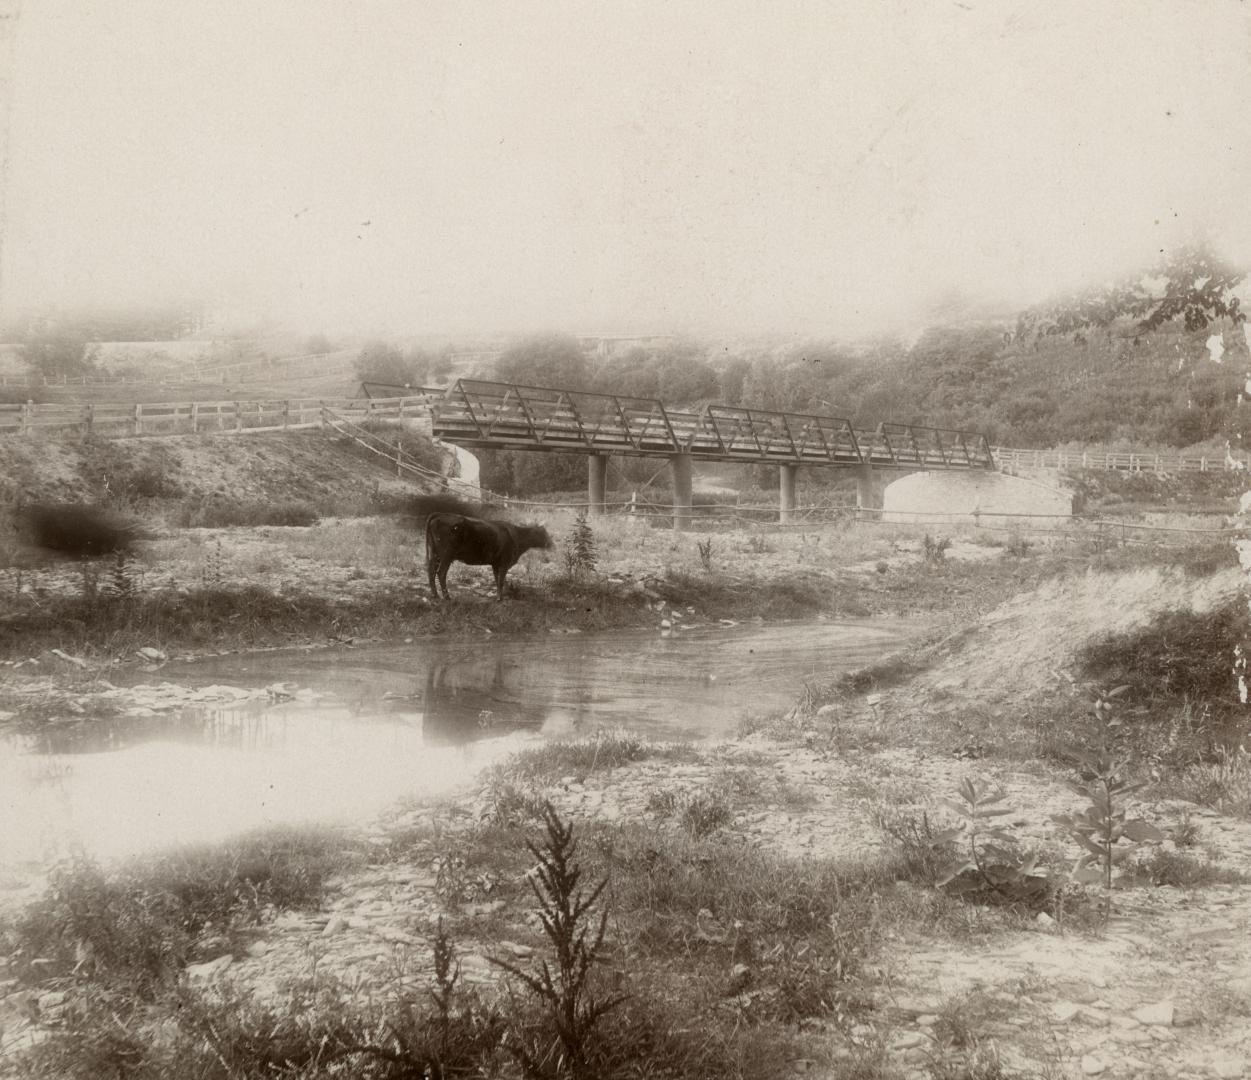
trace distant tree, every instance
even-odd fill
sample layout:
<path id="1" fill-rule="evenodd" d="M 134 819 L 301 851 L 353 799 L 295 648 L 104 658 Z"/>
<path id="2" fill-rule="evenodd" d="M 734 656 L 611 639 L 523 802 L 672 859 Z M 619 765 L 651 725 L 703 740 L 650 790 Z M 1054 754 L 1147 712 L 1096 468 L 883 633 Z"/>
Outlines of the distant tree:
<path id="1" fill-rule="evenodd" d="M 701 401 L 716 400 L 719 396 L 719 383 L 717 373 L 705 359 L 681 354 L 666 354 L 659 358 L 658 384 L 659 396 L 666 404 L 687 405 Z"/>
<path id="2" fill-rule="evenodd" d="M 452 361 L 448 353 L 440 353 L 433 358 L 428 369 L 427 376 L 428 381 L 436 385 L 440 385 L 447 381 L 453 369 Z"/>
<path id="3" fill-rule="evenodd" d="M 1058 334 L 1078 336 L 1093 328 L 1106 327 L 1120 317 L 1132 317 L 1139 331 L 1152 331 L 1181 317 L 1187 330 L 1203 330 L 1213 319 L 1228 318 L 1236 323 L 1244 321 L 1239 299 L 1231 291 L 1246 277 L 1246 270 L 1231 265 L 1213 253 L 1205 242 L 1199 241 L 1174 248 L 1152 271 L 1117 281 L 1081 293 L 1069 295 L 1023 312 L 1018 319 L 1017 338 Z"/>
<path id="4" fill-rule="evenodd" d="M 718 376 L 720 400 L 726 404 L 737 405 L 743 400 L 743 392 L 745 380 L 751 368 L 751 363 L 746 357 L 734 357 L 724 364 Z"/>
<path id="5" fill-rule="evenodd" d="M 594 379 L 594 387 L 598 392 L 635 397 L 658 398 L 660 394 L 658 374 L 654 355 L 641 347 L 634 347 L 621 354 L 610 357 L 599 367 Z"/>
<path id="6" fill-rule="evenodd" d="M 76 331 L 58 331 L 29 335 L 21 346 L 21 358 L 34 375 L 46 378 L 81 377 L 96 370 L 97 347 Z"/>
<path id="7" fill-rule="evenodd" d="M 330 342 L 326 335 L 321 333 L 316 333 L 309 336 L 304 343 L 304 352 L 308 354 L 324 354 L 330 352 L 332 347 Z"/>
<path id="8" fill-rule="evenodd" d="M 495 377 L 500 381 L 565 389 L 590 389 L 591 375 L 586 357 L 576 338 L 555 334 L 530 337 L 508 348 L 495 362 L 494 369 Z"/>
<path id="9" fill-rule="evenodd" d="M 384 341 L 372 341 L 363 346 L 355 364 L 357 375 L 362 381 L 383 383 L 399 386 L 412 385 L 420 381 L 416 377 L 412 361 L 396 347 Z"/>

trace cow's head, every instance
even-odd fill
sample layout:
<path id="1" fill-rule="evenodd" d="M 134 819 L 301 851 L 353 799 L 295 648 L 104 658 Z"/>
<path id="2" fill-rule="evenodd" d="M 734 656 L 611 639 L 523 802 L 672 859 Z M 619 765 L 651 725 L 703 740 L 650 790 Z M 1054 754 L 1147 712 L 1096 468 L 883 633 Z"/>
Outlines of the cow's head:
<path id="1" fill-rule="evenodd" d="M 553 541 L 545 527 L 533 524 L 516 526 L 516 535 L 526 549 L 536 548 L 543 549 L 549 549 L 553 547 Z"/>

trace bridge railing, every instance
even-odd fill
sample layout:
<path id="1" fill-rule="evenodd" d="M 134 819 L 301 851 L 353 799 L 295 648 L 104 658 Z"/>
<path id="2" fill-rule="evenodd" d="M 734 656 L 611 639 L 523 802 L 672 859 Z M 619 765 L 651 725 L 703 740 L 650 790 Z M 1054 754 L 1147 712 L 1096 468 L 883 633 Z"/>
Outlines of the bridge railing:
<path id="1" fill-rule="evenodd" d="M 708 460 L 836 465 L 873 464 L 930 468 L 994 468 L 988 441 L 979 433 L 896 424 L 882 425 L 873 433 L 858 432 L 843 418 L 710 404 L 698 412 L 674 410 L 654 399 L 553 389 L 461 378 L 434 404 L 434 434 L 466 445 L 670 456 L 682 453 Z"/>

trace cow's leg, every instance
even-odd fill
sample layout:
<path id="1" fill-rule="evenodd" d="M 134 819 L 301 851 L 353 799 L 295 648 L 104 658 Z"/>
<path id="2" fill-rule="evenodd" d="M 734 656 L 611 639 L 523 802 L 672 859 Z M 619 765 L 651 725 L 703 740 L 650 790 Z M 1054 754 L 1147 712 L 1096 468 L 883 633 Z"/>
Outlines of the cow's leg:
<path id="1" fill-rule="evenodd" d="M 445 555 L 440 561 L 437 574 L 439 583 L 442 587 L 443 599 L 450 599 L 450 595 L 447 588 L 446 580 L 448 571 L 453 561 L 450 555 Z"/>
<path id="2" fill-rule="evenodd" d="M 504 590 L 505 580 L 508 570 L 508 566 L 494 566 L 493 569 L 497 590 L 497 602 L 502 602 L 504 595 Z"/>
<path id="3" fill-rule="evenodd" d="M 428 548 L 427 553 L 426 564 L 429 588 L 437 600 L 439 595 L 436 583 L 436 571 L 439 560 L 437 554 L 433 550 Z"/>

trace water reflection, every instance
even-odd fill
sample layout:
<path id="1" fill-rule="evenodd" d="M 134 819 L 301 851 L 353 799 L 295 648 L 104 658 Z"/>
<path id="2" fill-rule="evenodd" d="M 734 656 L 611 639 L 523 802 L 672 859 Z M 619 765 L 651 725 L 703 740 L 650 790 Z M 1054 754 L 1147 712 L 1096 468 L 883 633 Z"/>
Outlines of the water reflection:
<path id="1" fill-rule="evenodd" d="M 863 665 L 897 646 L 905 627 L 864 623 L 726 630 L 661 637 L 653 633 L 562 636 L 474 643 L 433 643 L 378 649 L 219 658 L 162 670 L 161 678 L 194 688 L 223 683 L 256 689 L 279 681 L 310 689 L 312 699 L 197 705 L 161 715 L 75 720 L 0 739 L 0 865 L 47 861 L 79 848 L 101 856 L 129 854 L 181 842 L 213 840 L 270 823 L 365 821 L 406 794 L 440 794 L 469 781 L 485 765 L 535 739 L 584 734 L 616 725 L 659 739 L 731 734 L 742 715 L 789 705 L 803 679 Z"/>

